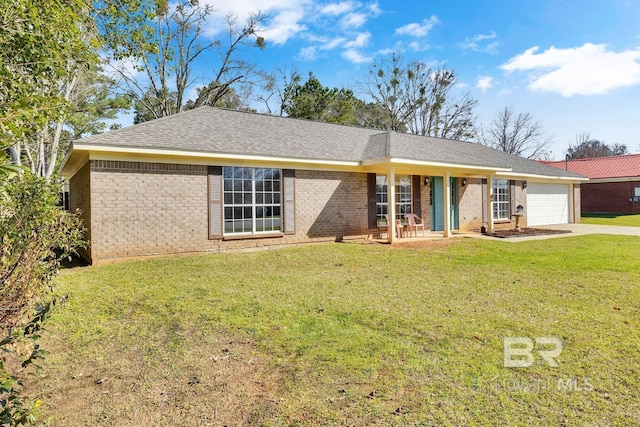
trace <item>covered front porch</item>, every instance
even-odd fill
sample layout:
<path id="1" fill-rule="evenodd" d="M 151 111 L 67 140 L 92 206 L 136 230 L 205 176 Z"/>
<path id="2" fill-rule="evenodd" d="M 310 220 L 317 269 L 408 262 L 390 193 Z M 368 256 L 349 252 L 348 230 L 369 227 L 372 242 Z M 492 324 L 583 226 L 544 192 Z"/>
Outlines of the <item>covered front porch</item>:
<path id="1" fill-rule="evenodd" d="M 390 243 L 401 240 L 422 238 L 423 239 L 448 238 L 456 234 L 479 231 L 483 225 L 489 233 L 496 227 L 511 220 L 497 221 L 495 217 L 496 210 L 499 206 L 492 204 L 494 188 L 492 184 L 500 172 L 508 172 L 504 170 L 435 164 L 415 164 L 408 165 L 406 160 L 401 162 L 391 159 L 386 165 L 369 165 L 371 171 L 368 178 L 369 208 L 369 225 L 377 231 L 376 239 L 383 239 Z M 409 214 L 416 214 L 421 220 L 417 227 L 409 222 Z M 504 209 L 510 210 L 510 205 Z"/>

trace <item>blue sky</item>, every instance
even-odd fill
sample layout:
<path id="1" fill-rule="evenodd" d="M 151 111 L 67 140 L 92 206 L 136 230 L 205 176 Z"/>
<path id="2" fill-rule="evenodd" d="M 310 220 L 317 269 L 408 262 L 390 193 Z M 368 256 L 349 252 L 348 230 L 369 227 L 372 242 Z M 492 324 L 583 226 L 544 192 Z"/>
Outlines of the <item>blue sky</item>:
<path id="1" fill-rule="evenodd" d="M 459 90 L 468 90 L 479 102 L 476 112 L 480 123 L 488 124 L 498 110 L 512 104 L 516 112 L 530 112 L 541 124 L 548 135 L 553 137 L 552 158 L 560 159 L 578 133 L 589 132 L 592 137 L 608 143 L 625 143 L 631 152 L 640 152 L 640 0 L 589 0 L 575 1 L 545 0 L 397 1 L 234 0 L 226 7 L 218 0 L 200 0 L 200 4 L 212 4 L 219 18 L 232 11 L 242 21 L 249 12 L 260 10 L 270 16 L 262 32 L 268 45 L 264 51 L 252 50 L 249 59 L 265 70 L 295 67 L 304 76 L 312 70 L 324 86 L 353 88 L 358 96 L 357 84 L 372 62 L 396 52 L 404 57 L 454 69 L 459 76 Z M 223 29 L 216 20 L 212 20 L 210 31 L 213 35 Z"/>

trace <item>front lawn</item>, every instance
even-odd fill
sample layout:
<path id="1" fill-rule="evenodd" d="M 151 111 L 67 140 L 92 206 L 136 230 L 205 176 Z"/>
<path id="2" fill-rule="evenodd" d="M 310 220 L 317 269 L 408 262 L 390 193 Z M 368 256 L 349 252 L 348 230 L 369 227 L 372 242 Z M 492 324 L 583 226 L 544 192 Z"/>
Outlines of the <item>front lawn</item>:
<path id="1" fill-rule="evenodd" d="M 44 390 L 43 419 L 53 425 L 483 425 L 640 425 L 640 239 L 626 236 L 581 236 L 518 243 L 465 239 L 427 243 L 419 247 L 337 243 L 258 252 L 169 257 L 68 270 L 59 277 L 59 292 L 69 294 L 68 304 L 51 318 L 42 343 L 50 351 L 43 371 L 27 387 Z M 550 348 L 535 347 L 531 367 L 510 368 L 503 365 L 503 338 L 558 338 L 563 345 L 558 367 L 550 367 L 536 351 Z"/>
<path id="2" fill-rule="evenodd" d="M 587 224 L 622 226 L 631 226 L 640 227 L 640 214 L 595 214 L 583 213 L 581 217 L 581 222 Z"/>

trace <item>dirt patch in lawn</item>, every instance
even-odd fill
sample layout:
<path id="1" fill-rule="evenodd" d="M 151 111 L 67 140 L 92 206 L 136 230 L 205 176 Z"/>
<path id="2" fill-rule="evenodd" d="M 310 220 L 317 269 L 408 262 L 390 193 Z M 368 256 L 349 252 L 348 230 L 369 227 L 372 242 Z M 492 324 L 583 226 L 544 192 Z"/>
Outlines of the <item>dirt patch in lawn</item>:
<path id="1" fill-rule="evenodd" d="M 485 235 L 493 237 L 502 238 L 524 237 L 545 235 L 560 234 L 571 233 L 570 230 L 541 229 L 542 228 L 522 228 L 519 230 L 513 229 L 501 230 L 497 230 L 492 233 L 485 233 Z"/>
<path id="2" fill-rule="evenodd" d="M 251 343 L 220 336 L 211 344 L 193 342 L 182 358 L 178 360 L 153 354 L 140 353 L 139 348 L 120 352 L 117 358 L 106 359 L 64 360 L 69 354 L 59 342 L 48 344 L 49 353 L 43 370 L 25 384 L 30 394 L 37 393 L 42 397 L 43 404 L 39 411 L 42 421 L 51 426 L 120 425 L 142 426 L 149 425 L 261 425 L 268 419 L 278 418 L 282 377 L 277 371 L 265 363 Z M 113 350 L 105 353 L 113 355 Z"/>
<path id="3" fill-rule="evenodd" d="M 395 249 L 434 249 L 446 247 L 455 244 L 457 241 L 457 239 L 443 239 L 423 240 L 415 240 L 413 241 L 400 239 L 395 241 L 391 247 Z"/>

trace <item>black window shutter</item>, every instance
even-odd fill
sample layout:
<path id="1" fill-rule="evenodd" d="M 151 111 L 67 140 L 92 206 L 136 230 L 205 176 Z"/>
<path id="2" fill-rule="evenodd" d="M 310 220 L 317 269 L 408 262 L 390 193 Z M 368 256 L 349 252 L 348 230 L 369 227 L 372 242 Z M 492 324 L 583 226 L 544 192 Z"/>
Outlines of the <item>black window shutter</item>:
<path id="1" fill-rule="evenodd" d="M 376 183 L 376 173 L 368 173 L 367 176 L 368 202 L 368 228 L 373 229 L 377 228 L 377 206 Z"/>
<path id="2" fill-rule="evenodd" d="M 412 189 L 413 195 L 412 193 L 413 203 L 413 213 L 422 218 L 421 197 L 421 187 L 420 189 L 421 181 L 421 175 L 412 175 Z"/>
<path id="3" fill-rule="evenodd" d="M 209 239 L 218 239 L 223 237 L 223 212 L 222 201 L 223 189 L 222 167 L 218 166 L 210 166 L 208 169 L 208 199 L 209 235 Z"/>

